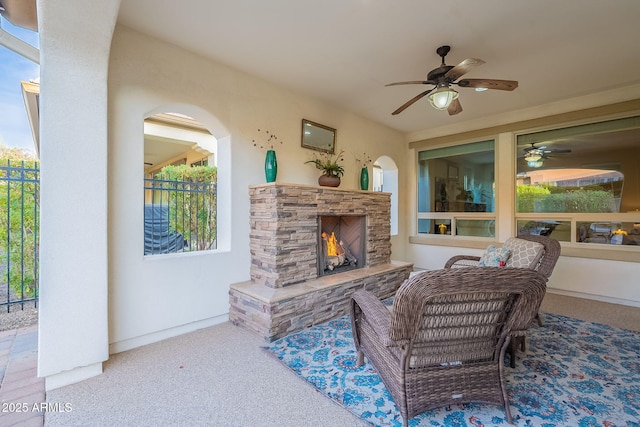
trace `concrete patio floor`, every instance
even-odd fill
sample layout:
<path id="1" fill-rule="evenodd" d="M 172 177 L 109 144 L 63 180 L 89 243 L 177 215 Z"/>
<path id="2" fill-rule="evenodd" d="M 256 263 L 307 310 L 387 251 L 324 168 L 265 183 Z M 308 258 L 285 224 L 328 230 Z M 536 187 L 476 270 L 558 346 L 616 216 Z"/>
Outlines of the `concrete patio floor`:
<path id="1" fill-rule="evenodd" d="M 55 401 L 47 402 L 45 391 L 44 379 L 37 377 L 37 339 L 38 329 L 36 324 L 18 329 L 0 331 L 0 426 L 5 427 L 16 426 L 39 427 L 45 425 L 45 416 L 48 412 L 61 409 L 55 407 Z M 560 314 L 633 330 L 640 331 L 640 308 L 612 304 L 548 293 L 541 308 L 542 313 L 548 312 Z M 216 328 L 202 331 L 173 339 L 181 342 L 196 337 L 196 342 L 202 342 L 202 337 L 220 331 L 231 329 L 222 341 L 231 347 L 241 345 L 232 342 L 235 336 L 239 336 L 238 340 L 245 346 L 244 353 L 252 351 L 251 358 L 260 357 L 269 360 L 258 348 L 262 341 L 248 332 L 223 325 Z M 116 366 L 123 365 L 129 359 L 141 358 L 147 352 L 153 353 L 155 348 L 168 343 L 155 344 L 112 356 Z M 48 414 L 53 416 L 46 424 L 65 425 L 64 414 Z M 353 425 L 360 422 L 346 412 L 344 416 Z M 319 413 L 325 413 L 332 409 L 332 403 L 327 403 Z M 270 361 L 275 365 L 269 370 L 285 370 L 276 361 Z M 103 375 L 92 382 L 106 381 L 110 375 Z M 111 374 L 114 369 L 107 363 L 106 374 Z M 301 383 L 300 390 L 304 392 L 309 386 Z M 287 381 L 286 377 L 280 376 L 278 381 Z M 317 409 L 318 401 L 313 401 L 313 407 Z M 247 374 L 246 365 L 243 365 L 242 371 Z M 225 355 L 219 359 L 233 359 Z M 324 403 L 325 398 L 321 397 L 319 402 Z M 171 353 L 176 354 L 176 349 L 172 349 Z M 177 347 L 185 347 L 184 342 Z M 331 411 L 339 414 L 344 411 Z M 84 385 L 92 383 L 89 379 Z M 57 416 L 59 423 L 55 423 Z"/>

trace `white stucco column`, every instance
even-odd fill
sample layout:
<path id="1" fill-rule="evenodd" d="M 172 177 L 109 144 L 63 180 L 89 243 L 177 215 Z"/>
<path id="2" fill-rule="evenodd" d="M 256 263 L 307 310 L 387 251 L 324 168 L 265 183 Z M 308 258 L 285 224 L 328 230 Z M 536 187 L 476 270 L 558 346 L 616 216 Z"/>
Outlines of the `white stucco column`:
<path id="1" fill-rule="evenodd" d="M 38 375 L 46 378 L 46 389 L 56 388 L 102 373 L 102 362 L 108 358 L 107 170 L 107 78 L 111 40 L 121 0 L 104 0 L 96 3 L 83 0 L 37 0 L 40 41 L 41 87 L 40 103 L 41 207 L 39 345 Z"/>

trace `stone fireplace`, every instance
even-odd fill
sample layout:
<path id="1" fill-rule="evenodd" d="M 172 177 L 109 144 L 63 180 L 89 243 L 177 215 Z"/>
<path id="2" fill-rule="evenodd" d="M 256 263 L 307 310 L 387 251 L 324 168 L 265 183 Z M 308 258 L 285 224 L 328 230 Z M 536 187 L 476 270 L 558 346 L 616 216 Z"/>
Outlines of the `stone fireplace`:
<path id="1" fill-rule="evenodd" d="M 356 290 L 364 288 L 372 291 L 380 298 L 390 297 L 412 271 L 412 264 L 391 260 L 390 221 L 390 193 L 350 191 L 333 188 L 292 184 L 270 183 L 250 187 L 250 223 L 251 281 L 231 284 L 229 320 L 233 323 L 255 331 L 269 341 L 344 314 L 348 311 L 349 298 Z M 340 256 L 327 254 L 326 247 L 333 234 L 347 261 L 342 261 Z"/>

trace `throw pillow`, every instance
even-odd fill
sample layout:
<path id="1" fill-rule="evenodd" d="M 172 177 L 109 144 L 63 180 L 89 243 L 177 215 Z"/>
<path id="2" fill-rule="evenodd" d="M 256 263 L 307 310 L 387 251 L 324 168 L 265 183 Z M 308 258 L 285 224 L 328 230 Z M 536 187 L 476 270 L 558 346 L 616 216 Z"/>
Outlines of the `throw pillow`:
<path id="1" fill-rule="evenodd" d="M 493 245 L 489 245 L 485 251 L 482 255 L 478 263 L 479 266 L 504 267 L 511 254 L 511 250 L 504 248 L 497 248 Z"/>
<path id="2" fill-rule="evenodd" d="M 513 268 L 525 268 L 536 269 L 544 251 L 544 246 L 540 243 L 512 237 L 506 240 L 503 247 L 509 249 L 511 252 L 511 257 L 507 260 L 506 267 Z"/>

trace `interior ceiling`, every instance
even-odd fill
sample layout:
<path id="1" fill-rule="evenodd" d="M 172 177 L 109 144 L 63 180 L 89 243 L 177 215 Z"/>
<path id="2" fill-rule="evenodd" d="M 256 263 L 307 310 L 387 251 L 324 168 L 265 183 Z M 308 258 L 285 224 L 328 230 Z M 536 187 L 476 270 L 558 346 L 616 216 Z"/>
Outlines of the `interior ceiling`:
<path id="1" fill-rule="evenodd" d="M 640 82 L 640 51 L 637 46 L 640 35 L 640 2 L 636 0 L 618 0 L 604 3 L 600 0 L 544 0 L 530 1 L 486 0 L 482 1 L 452 0 L 441 2 L 422 0 L 218 0 L 183 0 L 178 3 L 165 0 L 122 0 L 119 23 L 292 90 L 317 98 L 403 132 L 409 133 L 503 113 L 634 84 Z M 513 92 L 493 90 L 477 92 L 470 88 L 459 88 L 463 112 L 455 116 L 433 109 L 425 97 L 395 117 L 390 113 L 410 98 L 432 86 L 416 85 L 385 87 L 387 83 L 406 80 L 423 80 L 430 70 L 441 65 L 435 49 L 445 43 L 453 48 L 446 59 L 447 65 L 455 65 L 467 58 L 478 58 L 487 62 L 468 73 L 464 77 L 517 80 L 520 86 Z"/>

